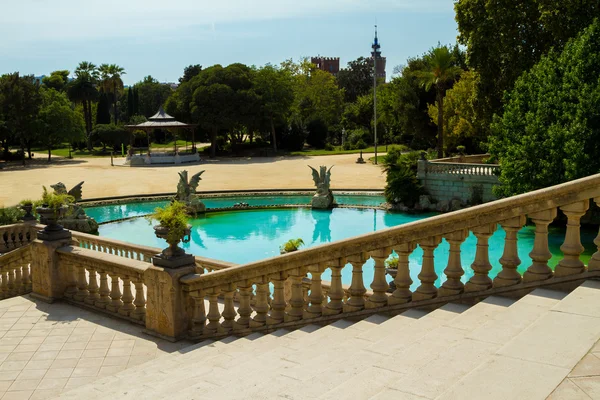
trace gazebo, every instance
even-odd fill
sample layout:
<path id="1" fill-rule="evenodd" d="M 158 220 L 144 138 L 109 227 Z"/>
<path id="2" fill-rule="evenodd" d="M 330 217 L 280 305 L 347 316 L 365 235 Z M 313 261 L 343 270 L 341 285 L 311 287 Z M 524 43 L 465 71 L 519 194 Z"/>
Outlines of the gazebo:
<path id="1" fill-rule="evenodd" d="M 200 161 L 200 157 L 196 150 L 195 141 L 195 132 L 196 124 L 186 124 L 178 121 L 173 117 L 166 113 L 161 106 L 157 113 L 148 119 L 148 121 L 135 125 L 127 125 L 124 127 L 131 132 L 130 148 L 127 157 L 127 162 L 131 165 L 160 164 L 178 164 L 182 163 Z M 180 151 L 177 146 L 177 141 L 175 136 L 173 152 L 151 152 L 150 132 L 156 129 L 167 130 L 167 131 L 178 130 L 187 130 L 192 132 L 192 148 L 190 152 L 186 151 Z M 147 153 L 145 154 L 136 155 L 133 146 L 133 132 L 137 130 L 142 130 L 146 132 L 148 144 Z"/>

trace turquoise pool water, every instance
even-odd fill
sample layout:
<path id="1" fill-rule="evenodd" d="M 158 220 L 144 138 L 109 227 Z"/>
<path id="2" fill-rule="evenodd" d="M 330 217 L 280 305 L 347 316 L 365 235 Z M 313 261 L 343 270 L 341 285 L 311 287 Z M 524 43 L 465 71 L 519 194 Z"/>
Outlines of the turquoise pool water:
<path id="1" fill-rule="evenodd" d="M 192 227 L 191 242 L 183 245 L 188 253 L 238 263 L 245 263 L 279 255 L 279 245 L 292 238 L 302 238 L 307 247 L 330 242 L 422 219 L 431 215 L 415 215 L 391 213 L 373 209 L 353 209 L 339 208 L 329 211 L 321 211 L 300 208 L 294 209 L 246 210 L 213 213 L 201 218 L 190 220 Z M 100 236 L 161 248 L 167 247 L 164 240 L 156 238 L 151 223 L 143 217 L 129 220 L 100 225 Z M 534 237 L 534 227 L 528 226 L 520 231 L 518 237 L 519 253 L 522 263 L 518 269 L 522 274 L 532 262 L 528 254 L 532 248 Z M 505 233 L 500 227 L 490 239 L 490 259 L 493 266 L 492 278 L 502 269 L 499 260 L 503 251 Z M 461 258 L 465 272 L 463 278 L 465 282 L 474 274 L 470 266 L 475 258 L 476 238 L 471 234 L 461 247 Z M 435 251 L 435 268 L 439 277 L 435 285 L 440 286 L 445 279 L 443 271 L 447 264 L 449 245 L 444 239 Z M 550 264 L 554 266 L 562 255 L 559 248 L 564 238 L 564 231 L 559 228 L 550 228 L 550 247 L 553 254 Z M 410 257 L 410 267 L 414 290 L 420 284 L 417 277 L 421 268 L 422 249 L 417 248 Z M 586 248 L 583 258 L 589 258 L 595 250 L 593 241 L 598 231 L 583 229 L 582 240 Z M 364 281 L 367 289 L 373 278 L 373 261 L 369 260 L 364 268 Z M 351 269 L 348 265 L 343 271 L 343 284 L 351 284 Z M 330 280 L 330 271 L 323 274 L 323 280 Z"/>
<path id="2" fill-rule="evenodd" d="M 93 218 L 99 223 L 117 220 L 130 217 L 141 216 L 152 213 L 156 207 L 161 207 L 167 204 L 169 201 L 149 201 L 147 202 L 139 202 L 92 207 L 85 207 L 87 215 Z M 288 195 L 290 196 L 248 196 L 213 198 L 202 199 L 207 208 L 217 208 L 232 207 L 234 204 L 242 202 L 247 203 L 251 206 L 268 205 L 299 204 L 309 204 L 312 196 L 308 196 Z M 351 205 L 378 206 L 386 201 L 383 196 L 356 195 L 336 195 L 335 198 L 338 204 Z"/>

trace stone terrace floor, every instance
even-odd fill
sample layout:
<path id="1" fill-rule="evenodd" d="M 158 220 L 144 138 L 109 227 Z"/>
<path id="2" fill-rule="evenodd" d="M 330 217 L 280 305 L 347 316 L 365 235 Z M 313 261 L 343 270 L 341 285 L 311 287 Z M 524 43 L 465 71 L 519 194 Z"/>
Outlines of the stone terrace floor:
<path id="1" fill-rule="evenodd" d="M 143 327 L 115 319 L 61 302 L 49 304 L 34 299 L 28 296 L 22 296 L 0 301 L 0 400 L 27 399 L 42 399 L 49 398 L 102 377 L 151 360 L 162 355 L 177 351 L 192 343 L 184 341 L 173 343 L 144 334 Z"/>
<path id="2" fill-rule="evenodd" d="M 548 398 L 548 400 L 590 400 L 600 399 L 600 340 L 580 361 L 570 373 Z"/>

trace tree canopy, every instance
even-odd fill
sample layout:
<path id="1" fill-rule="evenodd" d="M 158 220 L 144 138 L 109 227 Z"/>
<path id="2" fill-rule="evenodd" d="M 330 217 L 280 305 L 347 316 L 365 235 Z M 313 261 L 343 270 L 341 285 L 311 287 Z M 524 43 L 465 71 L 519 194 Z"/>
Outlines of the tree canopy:
<path id="1" fill-rule="evenodd" d="M 516 81 L 514 89 L 507 94 L 504 114 L 496 119 L 492 127 L 493 134 L 490 139 L 489 147 L 490 153 L 501 161 L 502 168 L 500 178 L 502 185 L 498 187 L 498 194 L 507 196 L 541 188 L 597 173 L 600 169 L 600 85 L 600 22 L 597 20 L 576 39 L 569 42 L 562 52 L 552 51 Z"/>

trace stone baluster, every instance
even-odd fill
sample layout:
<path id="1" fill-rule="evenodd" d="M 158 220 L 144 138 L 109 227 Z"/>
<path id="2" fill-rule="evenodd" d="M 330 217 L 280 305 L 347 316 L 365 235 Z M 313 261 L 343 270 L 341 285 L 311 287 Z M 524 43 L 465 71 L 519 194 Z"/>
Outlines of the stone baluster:
<path id="1" fill-rule="evenodd" d="M 464 285 L 461 280 L 461 278 L 464 274 L 460 256 L 462 252 L 460 248 L 462 244 L 468 236 L 468 230 L 461 230 L 452 232 L 444 236 L 450 247 L 447 267 L 444 271 L 448 279 L 442 284 L 437 296 L 450 296 L 459 294 L 464 291 Z"/>
<path id="2" fill-rule="evenodd" d="M 133 304 L 134 298 L 131 287 L 131 280 L 129 276 L 125 276 L 122 278 L 123 282 L 123 292 L 122 299 L 123 305 L 118 309 L 119 314 L 126 316 L 130 316 L 135 309 L 135 305 Z"/>
<path id="3" fill-rule="evenodd" d="M 580 260 L 580 256 L 584 249 L 581 243 L 580 236 L 580 219 L 585 214 L 589 207 L 589 201 L 585 200 L 559 207 L 567 217 L 567 224 L 564 244 L 559 248 L 563 252 L 564 256 L 555 269 L 555 276 L 558 277 L 571 275 L 581 273 L 585 271 L 584 263 Z"/>
<path id="4" fill-rule="evenodd" d="M 396 288 L 390 297 L 388 297 L 388 304 L 391 305 L 409 303 L 412 299 L 412 293 L 409 289 L 413 282 L 410 276 L 409 261 L 409 257 L 416 247 L 416 243 L 404 243 L 394 248 L 394 250 L 398 256 L 398 264 L 397 273 L 394 282 Z"/>
<path id="5" fill-rule="evenodd" d="M 364 309 L 365 305 L 365 301 L 364 296 L 366 292 L 363 279 L 363 266 L 366 260 L 366 255 L 362 253 L 360 254 L 350 256 L 347 260 L 353 266 L 351 285 L 349 291 L 350 297 L 344 306 L 344 312 L 358 311 Z"/>
<path id="6" fill-rule="evenodd" d="M 241 329 L 249 327 L 250 323 L 250 317 L 253 311 L 250 302 L 251 297 L 252 293 L 252 282 L 246 280 L 238 283 L 238 290 L 239 302 L 238 313 L 237 326 Z"/>
<path id="7" fill-rule="evenodd" d="M 323 311 L 327 315 L 340 314 L 343 310 L 343 305 L 344 293 L 342 283 L 342 276 L 341 272 L 347 262 L 346 258 L 342 258 L 328 264 L 332 272 L 331 285 L 328 293 L 329 301 Z"/>
<path id="8" fill-rule="evenodd" d="M 134 319 L 143 321 L 145 318 L 146 308 L 146 302 L 143 282 L 142 278 L 138 278 L 134 281 L 135 291 L 135 297 L 134 304 L 135 308 L 131 315 Z"/>
<path id="9" fill-rule="evenodd" d="M 1 298 L 8 298 L 9 296 L 8 281 L 8 269 L 4 269 L 0 271 L 1 284 L 0 289 Z"/>
<path id="10" fill-rule="evenodd" d="M 221 315 L 218 306 L 218 296 L 219 292 L 218 288 L 211 288 L 206 291 L 208 296 L 209 302 L 209 311 L 207 315 L 208 323 L 205 328 L 205 333 L 213 334 L 219 332 L 220 328 L 220 323 Z"/>
<path id="11" fill-rule="evenodd" d="M 532 260 L 532 264 L 523 275 L 523 281 L 526 282 L 549 279 L 554 274 L 548 264 L 552 255 L 549 249 L 548 240 L 548 226 L 557 217 L 557 208 L 550 209 L 530 214 L 528 215 L 535 224 L 535 237 L 533 249 L 529 254 Z"/>
<path id="12" fill-rule="evenodd" d="M 503 254 L 499 261 L 502 266 L 501 272 L 497 275 L 493 281 L 493 287 L 502 287 L 515 285 L 521 282 L 522 279 L 520 274 L 517 269 L 521 262 L 521 261 L 518 255 L 517 236 L 518 232 L 525 224 L 526 220 L 526 216 L 519 216 L 500 222 L 501 227 L 503 228 L 506 234 Z"/>
<path id="13" fill-rule="evenodd" d="M 304 310 L 304 300 L 302 280 L 306 273 L 305 268 L 295 268 L 289 272 L 289 279 L 291 283 L 291 297 L 289 301 L 289 308 L 287 311 L 285 319 L 287 321 L 293 321 L 302 319 Z"/>
<path id="14" fill-rule="evenodd" d="M 103 270 L 97 270 L 100 277 L 99 299 L 96 301 L 95 306 L 102 309 L 106 309 L 111 300 L 110 299 L 110 290 L 108 284 L 107 272 Z"/>
<path id="15" fill-rule="evenodd" d="M 88 286 L 85 267 L 81 265 L 76 265 L 77 273 L 77 287 L 78 291 L 74 296 L 75 301 L 83 302 L 89 295 Z"/>
<path id="16" fill-rule="evenodd" d="M 423 256 L 421 272 L 418 276 L 421 283 L 420 285 L 413 294 L 413 301 L 425 300 L 435 298 L 437 295 L 437 289 L 435 286 L 435 282 L 438 278 L 437 273 L 436 275 L 434 264 L 434 251 L 441 242 L 441 236 L 435 236 L 419 241 L 419 245 L 423 250 Z"/>
<path id="17" fill-rule="evenodd" d="M 30 261 L 30 259 L 23 267 L 23 271 L 22 278 L 23 286 L 26 292 L 31 292 L 32 288 Z"/>
<path id="18" fill-rule="evenodd" d="M 269 292 L 269 282 L 267 277 L 263 276 L 258 280 L 256 282 L 256 292 L 255 299 L 254 310 L 256 314 L 250 324 L 251 327 L 259 327 L 265 325 L 267 318 L 267 314 L 269 310 L 268 298 Z"/>
<path id="19" fill-rule="evenodd" d="M 224 308 L 222 313 L 223 321 L 221 324 L 221 326 L 224 332 L 230 332 L 236 328 L 235 318 L 237 314 L 235 310 L 234 303 L 234 295 L 236 291 L 236 287 L 235 284 L 229 284 L 222 287 L 221 292 L 223 293 L 224 301 Z"/>
<path id="20" fill-rule="evenodd" d="M 385 262 L 391 253 L 391 248 L 383 248 L 370 253 L 371 258 L 373 258 L 375 263 L 374 268 L 374 276 L 373 281 L 370 286 L 373 292 L 373 293 L 367 300 L 365 305 L 368 309 L 381 307 L 387 305 L 388 301 L 387 291 L 389 286 L 386 280 Z"/>
<path id="21" fill-rule="evenodd" d="M 287 277 L 287 273 L 282 272 L 269 277 L 272 282 L 274 287 L 273 292 L 273 299 L 271 303 L 271 307 L 270 314 L 267 320 L 269 324 L 277 324 L 283 322 L 285 318 L 286 301 L 285 300 L 285 284 Z"/>
<path id="22" fill-rule="evenodd" d="M 122 307 L 123 303 L 121 299 L 122 295 L 120 290 L 118 274 L 111 272 L 109 275 L 111 279 L 111 289 L 110 294 L 111 302 L 106 305 L 106 309 L 112 312 L 117 312 Z"/>
<path id="23" fill-rule="evenodd" d="M 15 293 L 18 294 L 22 294 L 26 291 L 22 284 L 22 268 L 19 264 L 19 266 L 15 268 Z"/>
<path id="24" fill-rule="evenodd" d="M 77 286 L 77 273 L 74 264 L 71 262 L 67 262 L 67 286 L 65 291 L 64 296 L 73 300 L 78 291 Z"/>
<path id="25" fill-rule="evenodd" d="M 595 246 L 596 244 L 597 250 L 592 256 L 588 263 L 588 270 L 591 271 L 596 271 L 600 270 L 600 229 L 599 232 L 594 241 Z M 600 206 L 600 197 L 597 197 L 593 199 L 596 204 L 596 205 Z"/>
<path id="26" fill-rule="evenodd" d="M 14 267 L 9 267 L 7 273 L 8 271 L 8 293 L 9 297 L 14 296 L 18 293 L 16 293 L 15 280 Z"/>
<path id="27" fill-rule="evenodd" d="M 203 335 L 206 323 L 206 316 L 204 300 L 204 292 L 200 290 L 190 292 L 190 296 L 193 301 L 193 315 L 191 321 L 191 331 L 194 336 L 199 336 Z"/>
<path id="28" fill-rule="evenodd" d="M 326 264 L 322 263 L 318 265 L 313 265 L 308 268 L 308 270 L 311 274 L 310 294 L 308 298 L 309 304 L 304 314 L 304 318 L 311 318 L 320 317 L 323 312 L 323 294 L 321 277 L 326 268 Z"/>
<path id="29" fill-rule="evenodd" d="M 84 300 L 86 304 L 94 305 L 100 298 L 99 287 L 97 281 L 97 275 L 95 266 L 88 268 L 89 276 L 89 281 L 88 288 L 89 294 Z"/>
<path id="30" fill-rule="evenodd" d="M 483 291 L 491 288 L 493 284 L 489 274 L 492 268 L 489 258 L 489 239 L 496 230 L 497 226 L 496 224 L 489 224 L 472 228 L 473 233 L 477 239 L 475 259 L 471 266 L 475 274 L 470 279 L 465 286 L 465 292 Z"/>

